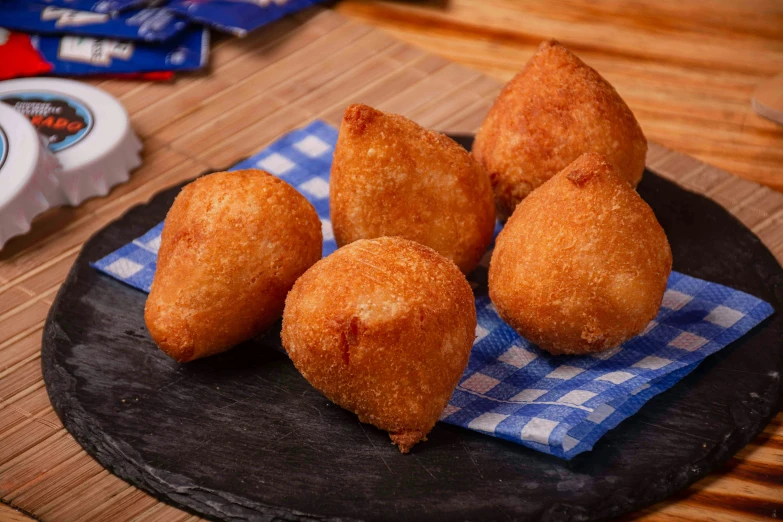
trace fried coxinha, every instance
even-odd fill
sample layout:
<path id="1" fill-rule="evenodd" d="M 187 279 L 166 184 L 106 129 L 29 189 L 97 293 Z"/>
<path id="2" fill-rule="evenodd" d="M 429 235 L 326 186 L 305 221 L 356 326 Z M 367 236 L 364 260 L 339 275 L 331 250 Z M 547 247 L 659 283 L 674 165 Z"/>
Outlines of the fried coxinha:
<path id="1" fill-rule="evenodd" d="M 489 279 L 490 296 L 500 316 L 524 337 L 553 354 L 584 354 L 607 350 L 640 333 L 656 315 L 660 307 L 672 266 L 672 255 L 667 238 L 652 210 L 603 155 L 588 152 L 530 194 L 516 208 L 498 237 L 490 262 Z"/>
<path id="2" fill-rule="evenodd" d="M 357 414 L 360 421 L 372 424 L 387 432 L 403 454 L 426 437 L 437 421 L 465 369 L 475 336 L 476 312 L 472 288 L 456 265 L 430 248 L 406 239 L 386 237 L 353 242 L 315 264 L 296 283 L 287 298 L 283 320 L 282 341 L 291 359 L 305 378 L 333 402 Z"/>
<path id="3" fill-rule="evenodd" d="M 408 119 L 359 104 L 346 108 L 333 160 L 330 201 L 336 239 L 341 248 L 321 262 L 321 224 L 312 206 L 287 183 L 259 170 L 220 173 L 202 178 L 184 188 L 167 215 L 154 283 L 144 315 L 153 340 L 169 355 L 182 362 L 222 352 L 260 332 L 283 314 L 282 341 L 295 366 L 312 385 L 337 404 L 357 414 L 360 420 L 386 430 L 403 453 L 425 438 L 439 418 L 465 368 L 475 336 L 476 312 L 473 294 L 464 274 L 475 268 L 491 241 L 496 209 L 502 219 L 512 216 L 498 238 L 489 269 L 490 296 L 502 318 L 522 335 L 555 354 L 592 353 L 610 348 L 641 332 L 658 311 L 672 262 L 668 242 L 652 211 L 633 190 L 643 173 L 647 141 L 629 108 L 605 79 L 558 43 L 545 41 L 523 71 L 504 88 L 480 129 L 471 156 L 446 136 L 423 128 Z"/>
<path id="4" fill-rule="evenodd" d="M 321 257 L 322 243 L 321 223 L 313 206 L 288 183 L 259 169 L 209 174 L 184 187 L 166 216 L 153 283 L 145 308 L 145 321 L 153 339 L 162 350 L 177 361 L 184 362 L 219 353 L 255 336 L 281 317 L 286 295 L 298 277 Z"/>
<path id="5" fill-rule="evenodd" d="M 597 152 L 605 155 L 608 160 L 631 185 L 637 186 L 644 171 L 647 141 L 633 113 L 617 92 L 601 75 L 556 41 L 544 41 L 522 71 L 506 84 L 482 124 L 472 149 L 472 154 L 488 172 L 494 189 L 499 216 L 505 220 L 528 194 L 585 153 Z"/>
<path id="6" fill-rule="evenodd" d="M 345 111 L 340 129 L 331 171 L 330 208 L 336 242 L 341 246 L 357 240 L 388 236 L 398 236 L 413 240 L 432 248 L 453 261 L 466 275 L 476 267 L 491 241 L 495 223 L 495 213 L 492 189 L 486 172 L 461 146 L 445 135 L 426 129 L 403 116 L 385 113 L 365 105 L 351 105 Z"/>

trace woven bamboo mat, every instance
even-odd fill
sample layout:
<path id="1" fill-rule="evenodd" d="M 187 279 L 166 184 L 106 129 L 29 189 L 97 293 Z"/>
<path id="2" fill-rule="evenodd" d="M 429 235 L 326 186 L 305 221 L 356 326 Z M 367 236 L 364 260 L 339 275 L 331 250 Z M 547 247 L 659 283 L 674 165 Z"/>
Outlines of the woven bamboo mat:
<path id="1" fill-rule="evenodd" d="M 133 125 L 146 144 L 144 163 L 127 184 L 115 188 L 108 197 L 94 199 L 77 208 L 57 208 L 38 218 L 30 234 L 12 240 L 0 254 L 0 500 L 24 513 L 0 504 L 0 521 L 28 520 L 28 516 L 47 521 L 191 521 L 200 519 L 159 502 L 107 472 L 91 459 L 64 429 L 50 405 L 40 370 L 40 344 L 45 315 L 85 239 L 135 205 L 147 201 L 157 192 L 208 169 L 225 167 L 265 146 L 278 135 L 318 117 L 337 125 L 346 104 L 361 101 L 388 111 L 401 113 L 428 127 L 451 132 L 475 132 L 501 85 L 479 73 L 410 47 L 374 28 L 350 22 L 329 10 L 313 9 L 242 39 L 223 40 L 214 46 L 210 75 L 182 77 L 170 85 L 109 80 L 96 83 L 119 98 L 130 113 Z M 758 520 L 783 498 L 783 415 L 779 415 L 761 436 L 739 453 L 726 468 L 695 484 L 683 494 L 630 517 L 642 520 Z M 783 261 L 783 195 L 651 143 L 647 164 L 655 171 L 689 189 L 709 195 L 741 219 Z"/>

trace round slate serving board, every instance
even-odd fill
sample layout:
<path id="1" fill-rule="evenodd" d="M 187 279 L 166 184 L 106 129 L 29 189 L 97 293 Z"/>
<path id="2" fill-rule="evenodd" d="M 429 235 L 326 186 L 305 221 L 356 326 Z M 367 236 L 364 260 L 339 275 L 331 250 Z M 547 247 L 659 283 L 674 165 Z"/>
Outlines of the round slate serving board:
<path id="1" fill-rule="evenodd" d="M 654 503 L 710 472 L 760 432 L 778 408 L 783 368 L 783 315 L 776 313 L 749 334 L 707 360 L 681 382 L 649 402 L 638 413 L 607 434 L 593 450 L 566 462 L 511 443 L 440 423 L 425 442 L 416 446 L 410 455 L 401 455 L 383 432 L 359 423 L 355 416 L 329 403 L 300 376 L 280 349 L 279 324 L 262 337 L 224 354 L 180 366 L 156 348 L 143 325 L 144 294 L 93 270 L 87 265 L 139 236 L 164 218 L 180 186 L 157 195 L 149 204 L 136 207 L 88 240 L 61 288 L 47 320 L 42 349 L 43 374 L 53 406 L 69 431 L 100 463 L 124 479 L 166 501 L 211 518 L 230 520 L 594 520 L 615 516 Z M 717 204 L 646 171 L 638 192 L 652 207 L 671 241 L 675 270 L 751 293 L 783 310 L 783 271 L 772 255 L 750 231 Z"/>

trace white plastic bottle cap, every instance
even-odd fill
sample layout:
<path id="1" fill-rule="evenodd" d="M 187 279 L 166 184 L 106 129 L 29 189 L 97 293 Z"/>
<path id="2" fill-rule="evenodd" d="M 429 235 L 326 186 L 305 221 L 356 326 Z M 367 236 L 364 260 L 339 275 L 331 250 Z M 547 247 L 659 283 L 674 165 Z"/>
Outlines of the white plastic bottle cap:
<path id="1" fill-rule="evenodd" d="M 30 122 L 22 115 L 0 102 L 0 250 L 9 238 L 27 232 L 34 217 L 55 205 L 60 197 L 58 178 L 59 174 L 59 164 Z"/>
<path id="2" fill-rule="evenodd" d="M 55 204 L 66 204 L 77 205 L 90 197 L 106 195 L 113 186 L 128 180 L 130 172 L 141 164 L 140 151 L 141 143 L 132 130 L 127 112 L 118 100 L 102 90 L 87 84 L 71 80 L 47 78 L 30 78 L 0 82 L 0 100 L 25 115 L 47 141 L 62 167 L 60 178 L 60 198 Z"/>

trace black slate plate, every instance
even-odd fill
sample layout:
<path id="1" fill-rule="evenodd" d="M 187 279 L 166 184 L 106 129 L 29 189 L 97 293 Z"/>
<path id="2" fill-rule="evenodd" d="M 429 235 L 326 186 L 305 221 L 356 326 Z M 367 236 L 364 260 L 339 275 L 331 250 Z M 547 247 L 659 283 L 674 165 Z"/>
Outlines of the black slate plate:
<path id="1" fill-rule="evenodd" d="M 708 473 L 758 434 L 777 410 L 781 390 L 783 314 L 777 313 L 739 341 L 710 358 L 682 382 L 650 401 L 640 412 L 606 435 L 593 450 L 567 462 L 516 445 L 442 423 L 406 457 L 393 448 L 386 434 L 358 422 L 355 416 L 329 403 L 300 376 L 279 349 L 279 325 L 262 338 L 221 355 L 180 366 L 154 347 L 143 324 L 144 294 L 95 271 L 87 265 L 137 237 L 163 219 L 178 190 L 178 186 L 133 209 L 87 241 L 50 311 L 44 334 L 41 362 L 49 395 L 65 426 L 87 451 L 112 472 L 161 499 L 211 518 L 230 520 L 594 520 L 618 515 L 656 502 Z M 783 270 L 757 237 L 718 205 L 647 171 L 638 191 L 654 210 L 669 237 L 677 271 L 727 285 L 767 300 L 778 310 L 783 309 Z"/>

